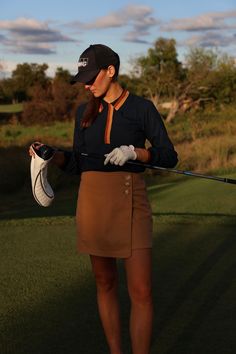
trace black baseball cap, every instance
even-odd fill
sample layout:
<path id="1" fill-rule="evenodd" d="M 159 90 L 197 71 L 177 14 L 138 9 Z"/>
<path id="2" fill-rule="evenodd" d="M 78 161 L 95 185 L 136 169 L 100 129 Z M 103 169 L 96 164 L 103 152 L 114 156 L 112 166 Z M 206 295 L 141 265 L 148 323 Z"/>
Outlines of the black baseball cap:
<path id="1" fill-rule="evenodd" d="M 112 49 L 105 45 L 101 44 L 93 44 L 88 47 L 81 55 L 79 59 L 78 66 L 78 73 L 72 78 L 71 83 L 72 85 L 76 82 L 86 83 L 94 79 L 101 69 L 108 67 L 110 65 L 119 65 L 120 63 L 119 55 L 112 50 Z"/>

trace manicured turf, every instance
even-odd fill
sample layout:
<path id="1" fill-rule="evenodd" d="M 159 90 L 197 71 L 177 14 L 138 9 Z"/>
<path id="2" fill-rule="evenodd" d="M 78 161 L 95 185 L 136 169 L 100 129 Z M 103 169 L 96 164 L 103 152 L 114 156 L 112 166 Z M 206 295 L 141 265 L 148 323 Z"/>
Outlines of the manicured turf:
<path id="1" fill-rule="evenodd" d="M 234 185 L 189 178 L 149 187 L 149 193 L 154 215 L 154 233 L 153 266 L 155 314 L 152 354 L 234 354 L 236 346 L 235 332 L 236 266 L 235 258 L 236 244 L 236 189 Z M 87 256 L 78 256 L 76 249 L 75 225 L 73 216 L 76 197 L 76 188 L 67 191 L 57 193 L 57 199 L 51 208 L 45 209 L 37 207 L 29 194 L 22 192 L 11 198 L 6 196 L 1 199 L 0 246 L 1 272 L 0 297 L 1 326 L 0 331 L 0 354 L 77 354 L 108 353 L 97 312 L 95 287 Z M 126 354 L 130 352 L 128 332 L 128 318 L 129 304 L 122 261 L 119 261 L 120 283 L 120 296 L 122 308 L 123 334 Z M 156 177 L 157 182 L 163 177 Z"/>
<path id="2" fill-rule="evenodd" d="M 17 103 L 19 104 L 8 104 L 0 105 L 0 113 L 18 113 L 23 111 L 23 104 L 21 103 Z"/>

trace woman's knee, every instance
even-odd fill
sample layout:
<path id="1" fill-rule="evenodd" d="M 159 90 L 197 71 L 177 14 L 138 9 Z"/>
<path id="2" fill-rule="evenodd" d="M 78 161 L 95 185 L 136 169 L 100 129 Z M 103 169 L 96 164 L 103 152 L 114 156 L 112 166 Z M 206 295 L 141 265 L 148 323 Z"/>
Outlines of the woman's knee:
<path id="1" fill-rule="evenodd" d="M 129 286 L 129 294 L 131 302 L 142 305 L 143 304 L 144 305 L 149 303 L 150 305 L 152 302 L 152 288 L 150 284 L 134 284 L 131 286 Z"/>
<path id="2" fill-rule="evenodd" d="M 93 272 L 98 292 L 99 291 L 108 292 L 115 288 L 117 286 L 118 278 L 116 266 L 114 260 L 108 260 L 101 259 L 98 257 L 94 258 L 94 257 L 90 260 L 92 260 L 92 264 Z"/>
<path id="3" fill-rule="evenodd" d="M 114 273 L 96 273 L 94 274 L 97 288 L 98 291 L 108 292 L 115 288 L 117 285 L 117 275 Z"/>

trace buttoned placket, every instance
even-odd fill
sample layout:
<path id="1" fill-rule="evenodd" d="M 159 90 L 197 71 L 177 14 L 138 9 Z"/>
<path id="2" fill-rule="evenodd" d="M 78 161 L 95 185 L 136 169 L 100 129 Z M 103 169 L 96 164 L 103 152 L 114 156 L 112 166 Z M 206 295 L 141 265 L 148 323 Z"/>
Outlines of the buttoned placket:
<path id="1" fill-rule="evenodd" d="M 125 187 L 124 192 L 127 196 L 130 192 L 131 182 L 132 181 L 131 179 L 131 175 L 129 174 L 127 175 L 125 175 L 125 180 L 124 185 Z"/>

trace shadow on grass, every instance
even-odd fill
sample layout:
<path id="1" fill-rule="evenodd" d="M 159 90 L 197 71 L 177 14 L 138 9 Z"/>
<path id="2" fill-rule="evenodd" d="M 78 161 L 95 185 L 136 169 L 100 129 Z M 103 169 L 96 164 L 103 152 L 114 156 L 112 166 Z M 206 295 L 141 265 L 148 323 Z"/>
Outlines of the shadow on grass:
<path id="1" fill-rule="evenodd" d="M 86 282 L 78 284 L 72 284 L 67 288 L 61 288 L 52 297 L 45 293 L 39 305 L 34 307 L 29 302 L 29 306 L 16 313 L 14 316 L 10 315 L 11 319 L 5 325 L 1 330 L 0 339 L 0 350 L 1 354 L 78 354 L 108 354 L 109 352 L 99 318 L 96 302 L 96 292 L 93 277 L 88 275 Z M 120 290 L 123 288 L 120 300 L 122 311 L 122 322 L 123 342 L 126 349 L 125 354 L 128 354 L 130 345 L 128 334 L 128 310 L 129 306 L 125 287 L 124 280 L 121 279 Z M 124 271 L 121 270 L 121 278 Z"/>
<path id="2" fill-rule="evenodd" d="M 161 213 L 155 212 L 157 213 L 152 213 L 153 216 L 191 216 L 196 217 L 200 216 L 201 217 L 224 217 L 229 218 L 235 221 L 235 225 L 236 223 L 236 215 L 232 214 L 216 213 L 200 213 L 182 212 L 163 212 L 165 213 L 159 212 Z"/>
<path id="3" fill-rule="evenodd" d="M 42 302 L 36 307 L 29 306 L 16 314 L 1 332 L 1 354 L 63 354 L 94 353 L 95 347 L 98 353 L 105 353 L 104 338 L 97 315 L 97 310 L 95 301 L 96 297 L 92 282 L 88 280 L 86 284 L 71 284 L 70 288 L 62 289 L 56 293 L 52 297 L 48 297 L 46 293 L 42 298 Z"/>
<path id="4" fill-rule="evenodd" d="M 207 277 L 211 274 L 215 272 L 215 268 L 226 258 L 228 254 L 233 252 L 236 248 L 235 228 L 232 226 L 221 226 L 217 236 L 216 227 L 210 228 L 204 232 L 199 231 L 199 239 L 197 243 L 191 242 L 188 247 L 188 242 L 179 248 L 185 253 L 190 255 L 182 257 L 187 264 L 178 266 L 178 258 L 176 253 L 174 243 L 172 246 L 171 255 L 173 271 L 170 273 L 167 266 L 166 281 L 164 271 L 162 273 L 156 268 L 156 278 L 163 282 L 164 288 L 168 289 L 173 292 L 170 297 L 169 292 L 164 294 L 162 299 L 160 299 L 161 287 L 160 283 L 154 287 L 154 297 L 159 305 L 155 318 L 154 335 L 153 347 L 155 348 L 152 353 L 171 354 L 196 354 L 200 353 L 215 354 L 233 354 L 235 347 L 235 340 L 234 331 L 227 331 L 234 326 L 233 318 L 227 318 L 226 321 L 217 334 L 213 330 L 206 335 L 204 328 L 214 328 L 215 323 L 208 316 L 216 311 L 216 306 L 230 287 L 235 279 L 236 269 L 236 262 L 232 263 L 233 257 L 229 256 L 227 268 L 222 272 L 216 271 L 212 283 L 207 284 Z M 197 264 L 194 252 L 194 244 L 197 248 L 201 247 L 200 242 L 206 238 L 210 238 L 214 239 L 214 233 L 218 242 L 217 246 L 212 250 L 209 244 L 204 257 L 201 254 L 202 261 Z M 180 235 L 182 231 L 186 235 L 191 234 L 191 225 L 177 228 Z M 158 239 L 155 241 L 154 263 L 159 261 Z M 207 337 L 208 342 L 196 340 L 196 331 L 203 337 Z M 173 229 L 165 234 L 166 241 L 173 238 Z M 193 257 L 189 274 L 184 267 L 189 267 L 189 258 Z M 168 275 L 172 273 L 173 278 L 168 280 Z M 199 298 L 196 299 L 196 293 L 199 293 Z M 231 294 L 231 298 L 235 298 L 235 294 Z M 214 343 L 211 348 L 209 343 Z M 215 313 L 216 317 L 221 315 Z M 188 312 L 188 316 L 183 312 Z M 222 237 L 219 236 L 222 231 Z"/>
<path id="5" fill-rule="evenodd" d="M 201 327 L 207 319 L 209 328 L 215 325 L 207 317 L 215 308 L 218 301 L 227 291 L 235 276 L 235 264 L 229 256 L 229 263 L 224 271 L 216 272 L 215 277 L 206 289 L 200 287 L 211 273 L 235 248 L 236 242 L 234 228 L 229 226 L 226 233 L 222 234 L 226 227 L 201 228 L 197 231 L 194 225 L 160 225 L 158 234 L 154 239 L 153 258 L 154 270 L 154 300 L 156 304 L 152 354 L 190 354 L 206 353 L 204 342 L 198 344 L 198 348 L 194 348 L 194 336 L 196 331 L 203 331 Z M 46 286 L 37 303 L 32 304 L 29 302 L 19 310 L 12 309 L 5 320 L 5 328 L 1 330 L 1 339 L 0 352 L 4 354 L 75 354 L 79 353 L 88 354 L 109 354 L 98 316 L 94 281 L 90 272 L 85 268 L 85 272 L 79 267 L 88 261 L 80 263 L 75 258 L 73 267 L 66 269 L 68 273 L 78 274 L 78 281 L 67 281 L 68 286 L 54 281 L 53 271 L 46 269 L 47 263 L 43 263 L 45 255 L 41 251 L 42 264 L 41 274 L 46 273 L 54 283 L 54 291 L 48 291 Z M 130 353 L 128 331 L 129 304 L 122 261 L 119 261 L 120 281 L 120 297 L 122 313 L 122 327 L 125 349 L 125 354 Z M 208 350 L 207 354 L 222 354 L 222 346 L 217 349 L 217 344 L 223 339 L 226 345 L 232 343 L 234 335 L 222 327 L 221 339 L 213 334 L 209 339 L 215 342 L 214 350 Z M 60 258 L 64 251 L 61 246 L 60 256 L 49 253 L 45 256 L 55 262 L 59 256 L 59 264 L 61 271 L 66 267 L 66 261 Z M 184 304 L 190 300 L 192 313 L 186 321 Z M 36 280 L 35 268 L 27 268 L 27 261 L 23 268 Z M 181 325 L 176 331 L 174 320 L 178 320 Z M 200 295 L 196 303 L 194 295 L 197 291 Z M 41 285 L 37 280 L 34 286 L 40 289 Z M 227 327 L 234 326 L 229 318 Z M 168 331 L 172 332 L 170 340 Z M 191 237 L 194 231 L 196 236 Z M 11 259 L 12 266 L 15 261 Z"/>
<path id="6" fill-rule="evenodd" d="M 207 258 L 199 265 L 195 272 L 193 272 L 183 285 L 178 290 L 173 300 L 166 310 L 164 315 L 160 322 L 156 325 L 156 330 L 158 334 L 163 330 L 165 326 L 171 319 L 185 300 L 187 298 L 191 295 L 191 293 L 207 275 L 221 258 L 236 244 L 236 240 L 234 236 L 231 235 L 230 237 L 223 240 L 223 242 L 219 244 L 213 252 L 209 254 Z"/>
<path id="7" fill-rule="evenodd" d="M 235 337 L 230 337 L 231 331 L 227 332 L 226 328 L 222 328 L 222 332 L 220 333 L 221 339 L 216 334 L 214 338 L 207 338 L 211 342 L 215 342 L 211 349 L 209 349 L 209 343 L 203 342 L 201 346 L 198 345 L 199 349 L 193 349 L 193 338 L 195 338 L 197 332 L 201 326 L 205 321 L 207 317 L 216 307 L 220 299 L 231 287 L 232 283 L 235 279 L 236 269 L 236 262 L 235 262 L 226 269 L 215 285 L 206 295 L 204 301 L 198 309 L 196 313 L 193 317 L 190 322 L 186 324 L 181 334 L 179 335 L 174 343 L 165 353 L 166 354 L 194 353 L 203 352 L 207 349 L 207 353 L 223 353 L 234 354 L 236 347 L 236 341 Z M 224 335 L 226 335 L 223 341 L 224 345 L 222 346 L 221 342 Z M 230 321 L 229 319 L 228 326 L 234 325 Z M 181 291 L 177 298 L 177 302 L 181 295 Z M 229 245 L 230 247 L 232 242 L 228 242 L 227 248 Z M 190 281 L 190 287 L 193 280 L 194 276 Z M 225 251 L 219 249 L 220 253 Z M 198 276 L 196 276 L 196 281 L 198 281 Z M 182 291 L 186 289 L 181 289 Z M 185 288 L 187 289 L 187 285 Z"/>
<path id="8" fill-rule="evenodd" d="M 39 206 L 33 198 L 32 194 L 31 189 L 27 188 L 24 190 L 17 193 L 5 196 L 3 194 L 1 197 L 2 202 L 0 208 L 0 220 L 18 219 L 27 218 L 59 216 L 75 216 L 76 205 L 77 199 L 78 187 L 73 185 L 69 188 L 63 189 L 65 190 L 60 190 L 55 193 L 55 199 L 49 207 L 45 207 Z"/>
<path id="9" fill-rule="evenodd" d="M 0 220 L 18 219 L 27 218 L 61 216 L 74 216 L 75 214 L 77 200 L 78 186 L 72 186 L 64 190 L 60 190 L 56 195 L 55 199 L 51 205 L 46 208 L 38 205 L 35 201 L 32 196 L 31 190 L 22 191 L 11 196 L 1 197 L 2 202 L 0 208 Z M 164 216 L 189 217 L 201 217 L 210 218 L 214 217 L 223 218 L 230 221 L 230 222 L 235 221 L 236 225 L 236 215 L 232 214 L 216 213 L 204 213 L 178 212 L 172 211 L 174 212 L 154 212 L 153 217 Z"/>
<path id="10" fill-rule="evenodd" d="M 98 315 L 96 301 L 96 290 L 88 257 L 78 255 L 75 249 L 76 245 L 74 225 L 70 222 L 67 226 L 62 224 L 56 225 L 43 225 L 37 224 L 31 225 L 4 226 L 0 241 L 0 255 L 1 263 L 0 276 L 1 280 L 0 289 L 0 354 L 75 354 L 79 353 L 88 354 L 108 354 L 108 350 Z M 124 339 L 128 348 L 127 314 L 129 305 L 122 271 L 120 288 Z M 120 269 L 122 264 L 118 263 Z"/>

